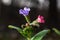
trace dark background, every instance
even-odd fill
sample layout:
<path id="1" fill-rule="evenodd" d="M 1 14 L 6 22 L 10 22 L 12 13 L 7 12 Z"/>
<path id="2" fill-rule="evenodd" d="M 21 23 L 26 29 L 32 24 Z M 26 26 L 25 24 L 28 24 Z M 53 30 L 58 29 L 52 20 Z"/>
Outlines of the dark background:
<path id="1" fill-rule="evenodd" d="M 10 29 L 8 28 L 8 25 L 20 26 L 21 24 L 25 24 L 26 22 L 24 16 L 19 14 L 19 9 L 24 7 L 16 7 L 16 6 L 14 6 L 12 3 L 10 6 L 7 6 L 3 4 L 0 0 L 0 40 L 9 40 L 10 39 L 10 40 L 16 40 L 16 39 L 19 40 L 19 39 L 22 40 L 22 39 L 20 39 L 21 38 L 22 38 L 21 35 L 19 35 L 19 33 L 17 31 L 13 29 Z M 60 30 L 60 12 L 58 12 L 59 11 L 57 7 L 57 0 L 49 0 L 49 2 L 50 4 L 49 4 L 49 8 L 46 10 L 45 9 L 40 10 L 39 8 L 36 7 L 35 9 L 34 7 L 31 7 L 31 11 L 30 14 L 29 14 L 32 21 L 35 20 L 39 14 L 42 15 L 45 17 L 45 20 L 46 21 L 45 24 L 40 24 L 43 25 L 41 28 L 41 29 L 48 28 L 50 29 L 54 27 Z M 13 3 L 13 2 L 12 2 Z M 20 38 L 19 38 L 20 37 Z M 6 39 L 7 38 L 7 39 Z"/>

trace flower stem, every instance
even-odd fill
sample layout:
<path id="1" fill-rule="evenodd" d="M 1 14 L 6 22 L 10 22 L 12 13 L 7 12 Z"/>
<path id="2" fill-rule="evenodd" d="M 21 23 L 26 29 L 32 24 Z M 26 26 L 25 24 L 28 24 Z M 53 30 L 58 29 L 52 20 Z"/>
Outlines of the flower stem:
<path id="1" fill-rule="evenodd" d="M 27 38 L 27 40 L 30 40 L 30 38 Z"/>
<path id="2" fill-rule="evenodd" d="M 25 16 L 26 21 L 30 24 L 30 20 L 29 20 L 28 16 Z"/>

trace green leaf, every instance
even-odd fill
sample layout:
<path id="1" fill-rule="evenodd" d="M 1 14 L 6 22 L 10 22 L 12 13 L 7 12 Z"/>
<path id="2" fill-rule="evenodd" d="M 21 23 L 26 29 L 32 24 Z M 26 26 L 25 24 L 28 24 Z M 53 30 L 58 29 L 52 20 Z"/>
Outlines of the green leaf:
<path id="1" fill-rule="evenodd" d="M 44 30 L 42 31 L 41 31 L 31 38 L 31 40 L 42 40 L 42 38 L 51 30 Z"/>
<path id="2" fill-rule="evenodd" d="M 15 29 L 21 34 L 25 37 L 27 37 L 24 33 L 24 32 L 21 28 L 14 26 L 10 25 L 7 27 Z"/>
<path id="3" fill-rule="evenodd" d="M 19 29 L 21 28 L 14 26 L 10 25 L 7 27 L 12 28 L 16 29 L 19 33 L 22 33 L 22 29 Z"/>
<path id="4" fill-rule="evenodd" d="M 52 29 L 59 35 L 60 35 L 60 31 L 58 29 L 54 28 Z"/>
<path id="5" fill-rule="evenodd" d="M 30 38 L 33 34 L 33 29 L 31 27 L 27 27 L 23 29 L 23 34 L 28 37 Z"/>

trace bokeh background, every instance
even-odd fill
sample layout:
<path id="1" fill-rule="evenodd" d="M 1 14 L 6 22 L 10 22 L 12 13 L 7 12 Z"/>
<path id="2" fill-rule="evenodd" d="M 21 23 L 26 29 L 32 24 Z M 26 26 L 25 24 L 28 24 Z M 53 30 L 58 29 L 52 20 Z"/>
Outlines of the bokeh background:
<path id="1" fill-rule="evenodd" d="M 40 29 L 49 28 L 47 29 L 52 29 L 54 27 L 60 30 L 60 0 L 0 0 L 0 40 L 24 40 L 22 35 L 18 35 L 20 34 L 15 30 L 14 29 L 10 29 L 9 30 L 8 25 L 12 25 L 20 27 L 22 25 L 20 24 L 25 24 L 26 22 L 24 16 L 19 14 L 19 10 L 20 8 L 29 7 L 31 8 L 30 15 L 29 13 L 31 20 L 32 21 L 36 19 L 38 15 L 41 15 L 45 17 L 45 24 L 41 24 L 41 27 L 38 29 L 36 30 L 39 31 Z"/>

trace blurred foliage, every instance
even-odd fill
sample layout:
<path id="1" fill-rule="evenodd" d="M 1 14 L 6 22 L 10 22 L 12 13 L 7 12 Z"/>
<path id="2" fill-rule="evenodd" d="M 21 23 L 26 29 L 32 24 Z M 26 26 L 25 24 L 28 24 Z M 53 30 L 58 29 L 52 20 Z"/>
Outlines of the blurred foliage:
<path id="1" fill-rule="evenodd" d="M 53 31 L 57 34 L 60 35 L 60 31 L 58 29 L 54 28 L 53 27 Z"/>

